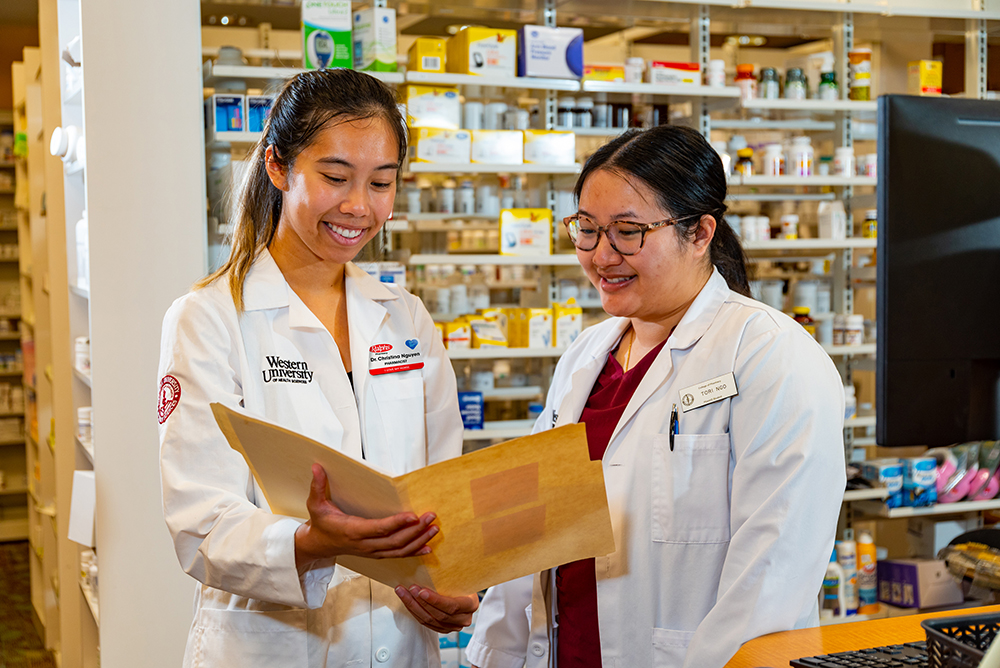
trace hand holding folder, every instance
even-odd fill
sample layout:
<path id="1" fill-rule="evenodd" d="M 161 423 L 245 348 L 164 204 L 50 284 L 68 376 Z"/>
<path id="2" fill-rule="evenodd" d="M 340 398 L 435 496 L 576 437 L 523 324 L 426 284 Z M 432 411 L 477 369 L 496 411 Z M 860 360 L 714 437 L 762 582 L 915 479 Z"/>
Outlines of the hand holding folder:
<path id="1" fill-rule="evenodd" d="M 393 559 L 373 559 L 350 556 L 338 557 L 338 564 L 392 587 L 418 585 L 451 597 L 474 593 L 490 586 L 576 560 L 605 555 L 615 550 L 600 461 L 590 461 L 584 425 L 571 425 L 516 439 L 393 478 L 311 439 L 215 403 L 211 408 L 230 445 L 244 456 L 273 513 L 307 519 L 306 503 L 312 478 L 311 465 L 319 462 L 330 477 L 330 498 L 342 511 L 364 518 L 380 518 L 403 512 L 436 513 L 441 531 L 428 543 L 433 551 L 430 555 Z"/>

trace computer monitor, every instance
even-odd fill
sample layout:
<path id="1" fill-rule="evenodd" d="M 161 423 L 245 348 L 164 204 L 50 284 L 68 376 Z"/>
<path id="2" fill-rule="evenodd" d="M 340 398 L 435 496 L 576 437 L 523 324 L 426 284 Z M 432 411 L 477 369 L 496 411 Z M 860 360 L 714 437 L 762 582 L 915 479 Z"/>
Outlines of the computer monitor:
<path id="1" fill-rule="evenodd" d="M 878 99 L 877 386 L 877 444 L 885 446 L 925 445 L 936 446 L 968 441 L 1000 439 L 1000 133 L 1000 102 L 890 95 Z"/>

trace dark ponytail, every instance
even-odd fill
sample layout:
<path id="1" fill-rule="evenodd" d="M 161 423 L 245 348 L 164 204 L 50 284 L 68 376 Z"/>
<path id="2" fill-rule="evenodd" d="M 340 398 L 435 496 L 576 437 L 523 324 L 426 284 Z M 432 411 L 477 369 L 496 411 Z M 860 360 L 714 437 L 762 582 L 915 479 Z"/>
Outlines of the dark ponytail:
<path id="1" fill-rule="evenodd" d="M 690 240 L 694 234 L 700 215 L 712 215 L 716 221 L 716 231 L 710 247 L 710 259 L 732 290 L 750 297 L 746 256 L 738 237 L 725 219 L 727 182 L 721 158 L 701 134 L 692 129 L 680 126 L 666 125 L 644 130 L 629 130 L 600 148 L 588 159 L 577 181 L 574 192 L 578 201 L 585 181 L 595 170 L 604 169 L 638 179 L 656 194 L 661 208 L 677 219 L 691 218 L 675 224 L 682 238 Z"/>

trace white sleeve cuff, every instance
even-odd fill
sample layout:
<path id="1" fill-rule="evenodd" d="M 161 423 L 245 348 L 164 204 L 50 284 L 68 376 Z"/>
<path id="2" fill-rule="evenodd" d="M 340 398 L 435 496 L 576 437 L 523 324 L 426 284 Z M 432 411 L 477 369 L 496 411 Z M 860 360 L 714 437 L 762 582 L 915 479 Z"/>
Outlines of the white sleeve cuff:
<path id="1" fill-rule="evenodd" d="M 268 528 L 267 548 L 269 552 L 267 563 L 276 565 L 282 574 L 279 578 L 297 593 L 294 600 L 284 600 L 274 601 L 294 607 L 316 609 L 323 606 L 329 584 L 333 577 L 336 559 L 326 559 L 317 561 L 301 574 L 295 566 L 295 533 L 302 522 L 294 518 L 282 517 Z M 286 577 L 285 572 L 294 579 Z"/>

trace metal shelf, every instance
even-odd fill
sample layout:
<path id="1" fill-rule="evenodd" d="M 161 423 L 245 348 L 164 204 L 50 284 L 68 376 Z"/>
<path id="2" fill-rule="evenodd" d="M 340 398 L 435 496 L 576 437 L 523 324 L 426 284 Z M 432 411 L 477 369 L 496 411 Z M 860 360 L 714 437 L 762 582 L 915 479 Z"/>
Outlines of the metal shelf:
<path id="1" fill-rule="evenodd" d="M 404 171 L 412 173 L 482 174 L 578 174 L 581 170 L 581 166 L 578 162 L 571 165 L 550 165 L 526 163 L 516 164 L 468 163 L 437 163 L 411 162 L 405 167 Z"/>
<path id="2" fill-rule="evenodd" d="M 446 213 L 424 212 L 414 213 L 398 212 L 393 219 L 398 221 L 407 220 L 410 222 L 433 221 L 468 220 L 488 220 L 497 221 L 497 215 L 454 213 Z"/>
<path id="3" fill-rule="evenodd" d="M 873 501 L 859 501 L 853 506 L 854 510 L 867 515 L 889 519 L 939 515 L 950 515 L 1000 509 L 1000 498 L 984 501 L 964 501 L 947 504 L 939 504 L 923 507 L 905 507 L 888 509 L 884 504 Z"/>
<path id="4" fill-rule="evenodd" d="M 413 254 L 408 261 L 408 265 L 436 265 L 440 264 L 473 265 L 516 265 L 539 266 L 578 266 L 579 263 L 575 254 L 561 254 L 542 256 L 515 256 L 492 254 Z"/>
<path id="5" fill-rule="evenodd" d="M 463 440 L 477 440 L 510 439 L 529 435 L 535 422 L 532 418 L 524 420 L 517 420 L 490 422 L 485 422 L 483 429 L 464 430 Z"/>
<path id="6" fill-rule="evenodd" d="M 203 86 L 208 87 L 214 87 L 219 80 L 234 79 L 244 80 L 253 87 L 263 88 L 274 82 L 280 82 L 307 70 L 300 68 L 289 68 L 254 66 L 241 66 L 217 65 L 211 61 L 206 61 L 203 65 Z M 365 72 L 386 83 L 393 84 L 403 83 L 404 77 L 402 73 L 394 72 Z"/>
<path id="7" fill-rule="evenodd" d="M 848 428 L 876 427 L 876 416 L 859 416 L 846 420 L 844 426 Z"/>
<path id="8" fill-rule="evenodd" d="M 874 355 L 876 352 L 876 344 L 871 343 L 854 346 L 832 345 L 823 345 L 824 350 L 831 356 L 850 355 Z"/>
<path id="9" fill-rule="evenodd" d="M 827 186 L 833 187 L 852 186 L 877 186 L 877 178 L 857 176 L 852 177 L 836 176 L 810 176 L 806 177 L 788 176 L 753 176 L 745 177 L 739 174 L 734 174 L 729 181 L 729 185 L 739 187 L 772 186 L 783 186 L 787 187 L 800 186 L 818 187 Z"/>
<path id="10" fill-rule="evenodd" d="M 741 101 L 741 105 L 744 109 L 753 110 L 802 111 L 817 113 L 860 112 L 877 112 L 877 101 L 831 100 L 801 100 L 779 99 L 766 99 L 758 98 L 754 99 Z"/>
<path id="11" fill-rule="evenodd" d="M 590 137 L 598 137 L 605 138 L 616 137 L 630 128 L 610 127 L 605 127 L 601 128 L 595 127 L 586 128 L 578 127 L 569 127 L 557 126 L 552 129 L 562 132 L 574 132 L 577 136 Z"/>
<path id="12" fill-rule="evenodd" d="M 748 241 L 743 243 L 745 251 L 788 250 L 837 250 L 850 248 L 855 249 L 861 248 L 870 249 L 876 248 L 877 239 L 861 238 L 849 238 L 844 240 L 822 239 L 777 239 L 762 241 Z"/>
<path id="13" fill-rule="evenodd" d="M 218 143 L 241 144 L 255 144 L 259 142 L 263 132 L 236 131 L 210 132 L 206 144 Z"/>
<path id="14" fill-rule="evenodd" d="M 580 81 L 573 79 L 537 78 L 525 77 L 508 77 L 486 76 L 452 73 L 436 73 L 408 71 L 405 75 L 406 82 L 425 85 L 476 86 L 538 90 L 570 91 L 575 92 L 580 90 Z"/>
<path id="15" fill-rule="evenodd" d="M 90 296 L 88 288 L 82 288 L 77 285 L 71 284 L 69 286 L 69 291 L 73 294 L 84 299 L 89 300 Z"/>
<path id="16" fill-rule="evenodd" d="M 496 388 L 482 393 L 485 401 L 505 401 L 526 400 L 541 396 L 543 391 L 541 386 L 525 386 L 521 387 L 510 387 Z"/>
<path id="17" fill-rule="evenodd" d="M 87 443 L 80 440 L 79 437 L 75 437 L 75 442 L 81 449 L 85 454 L 92 466 L 94 463 L 94 447 L 92 441 Z"/>
<path id="18" fill-rule="evenodd" d="M 74 366 L 73 371 L 74 376 L 78 379 L 89 388 L 91 387 L 91 375 L 89 371 L 83 371 L 75 367 Z"/>
<path id="19" fill-rule="evenodd" d="M 87 605 L 93 617 L 95 624 L 99 627 L 100 623 L 99 618 L 99 611 L 98 602 L 89 586 L 81 579 L 79 582 L 80 587 Z"/>
<path id="20" fill-rule="evenodd" d="M 851 490 L 845 491 L 844 498 L 844 502 L 853 502 L 869 500 L 883 500 L 888 497 L 888 489 L 883 487 L 878 488 Z"/>
<path id="21" fill-rule="evenodd" d="M 807 119 L 768 120 L 760 119 L 711 119 L 711 130 L 769 131 L 784 131 L 791 130 L 814 131 L 834 131 L 836 127 L 835 121 L 819 121 Z"/>
<path id="22" fill-rule="evenodd" d="M 704 100 L 708 101 L 713 100 L 726 102 L 735 105 L 740 97 L 740 89 L 734 86 L 722 87 L 717 87 L 694 85 L 665 85 L 646 83 L 633 83 L 594 81 L 584 81 L 581 88 L 585 92 L 598 92 L 647 95 L 678 99 L 683 101 Z"/>
<path id="23" fill-rule="evenodd" d="M 522 348 L 490 347 L 475 349 L 448 349 L 448 356 L 453 360 L 477 360 L 527 358 L 544 358 L 559 357 L 565 352 L 567 348 Z"/>

